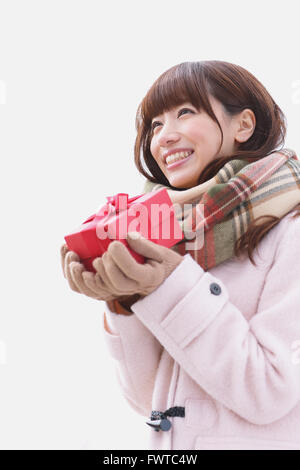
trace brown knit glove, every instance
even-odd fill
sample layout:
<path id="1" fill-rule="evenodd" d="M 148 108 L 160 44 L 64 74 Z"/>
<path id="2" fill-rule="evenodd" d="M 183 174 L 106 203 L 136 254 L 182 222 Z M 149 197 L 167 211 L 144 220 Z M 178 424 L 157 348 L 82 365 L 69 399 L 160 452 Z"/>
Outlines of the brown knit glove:
<path id="1" fill-rule="evenodd" d="M 94 260 L 93 265 L 108 290 L 118 296 L 122 296 L 138 294 L 145 296 L 155 290 L 171 273 L 184 258 L 178 253 L 166 247 L 157 244 L 141 236 L 137 232 L 137 238 L 130 238 L 129 233 L 127 236 L 127 242 L 134 251 L 142 255 L 146 258 L 145 264 L 138 263 L 129 252 L 125 245 L 119 241 L 115 240 L 109 245 L 108 249 L 101 257 Z M 84 281 L 91 291 L 97 292 L 97 286 L 95 283 L 95 279 L 91 273 L 83 273 Z"/>
<path id="2" fill-rule="evenodd" d="M 77 292 L 83 293 L 90 297 L 100 300 L 108 301 L 116 299 L 120 301 L 128 299 L 130 297 L 134 298 L 138 294 L 142 297 L 147 295 L 156 289 L 171 273 L 178 265 L 183 260 L 183 256 L 168 248 L 157 244 L 139 235 L 139 233 L 135 232 L 131 236 L 127 234 L 127 242 L 134 251 L 142 255 L 146 258 L 146 262 L 143 264 L 138 263 L 129 252 L 124 244 L 116 240 L 110 243 L 107 251 L 100 257 L 94 259 L 93 264 L 97 274 L 86 271 L 78 256 L 75 252 L 69 251 L 66 245 L 61 246 L 61 257 L 64 274 L 68 281 L 71 289 Z"/>
<path id="3" fill-rule="evenodd" d="M 100 285 L 99 274 L 94 274 L 95 278 L 98 279 L 98 288 L 96 293 L 87 287 L 83 279 L 83 273 L 85 269 L 78 256 L 75 252 L 69 250 L 66 244 L 62 245 L 60 250 L 61 256 L 61 263 L 64 276 L 68 281 L 70 288 L 74 291 L 96 299 L 106 301 L 109 308 L 115 313 L 125 315 L 129 315 L 133 313 L 130 306 L 142 297 L 138 294 L 121 296 L 112 295 L 108 289 Z M 95 284 L 97 284 L 97 280 L 94 280 Z"/>
<path id="4" fill-rule="evenodd" d="M 79 256 L 74 252 L 69 250 L 66 244 L 62 245 L 60 250 L 61 256 L 61 263 L 64 276 L 67 280 L 71 289 L 76 292 L 84 294 L 92 298 L 99 300 L 109 301 L 118 298 L 118 295 L 116 295 L 107 288 L 100 277 L 97 273 L 88 272 L 80 260 Z M 90 281 L 93 283 L 94 290 L 90 289 L 86 283 L 84 277 L 88 273 Z"/>

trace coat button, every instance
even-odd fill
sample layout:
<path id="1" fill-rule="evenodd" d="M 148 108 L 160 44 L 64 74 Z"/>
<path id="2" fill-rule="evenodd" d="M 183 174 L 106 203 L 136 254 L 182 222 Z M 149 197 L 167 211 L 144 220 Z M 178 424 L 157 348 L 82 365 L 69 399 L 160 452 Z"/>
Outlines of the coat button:
<path id="1" fill-rule="evenodd" d="M 211 283 L 210 285 L 210 289 L 211 293 L 215 295 L 219 295 L 221 292 L 221 286 L 220 288 L 219 284 L 215 283 Z"/>

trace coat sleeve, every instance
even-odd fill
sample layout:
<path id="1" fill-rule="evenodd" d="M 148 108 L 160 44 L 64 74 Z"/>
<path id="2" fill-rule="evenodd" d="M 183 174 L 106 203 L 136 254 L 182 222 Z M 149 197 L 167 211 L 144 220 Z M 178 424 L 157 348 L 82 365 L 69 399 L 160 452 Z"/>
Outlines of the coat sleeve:
<path id="1" fill-rule="evenodd" d="M 248 322 L 240 310 L 230 301 L 227 289 L 223 282 L 208 272 L 204 272 L 200 265 L 188 254 L 165 281 L 152 293 L 132 305 L 131 309 L 193 380 L 215 399 L 249 422 L 262 425 L 271 423 L 288 414 L 300 399 L 300 362 L 299 358 L 300 340 L 300 218 L 289 220 L 287 227 L 278 243 L 274 260 L 267 274 L 256 314 Z M 247 291 L 251 295 L 251 282 Z"/>
<path id="2" fill-rule="evenodd" d="M 147 417 L 151 416 L 152 404 L 152 397 L 155 379 L 162 351 L 162 346 L 155 337 L 134 314 L 128 316 L 117 314 L 111 311 L 106 303 L 106 308 L 103 317 L 103 327 L 104 339 L 110 354 L 115 361 L 115 368 L 117 379 L 124 397 L 132 408 L 138 413 Z"/>

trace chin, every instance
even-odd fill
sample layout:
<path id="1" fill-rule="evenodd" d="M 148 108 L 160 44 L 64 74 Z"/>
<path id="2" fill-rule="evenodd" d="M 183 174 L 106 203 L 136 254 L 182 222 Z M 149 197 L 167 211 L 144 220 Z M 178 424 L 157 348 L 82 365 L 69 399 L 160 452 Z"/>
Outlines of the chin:
<path id="1" fill-rule="evenodd" d="M 188 189 L 198 185 L 198 181 L 200 177 L 201 173 L 201 169 L 199 168 L 194 168 L 193 172 L 189 167 L 188 171 L 182 171 L 177 173 L 179 174 L 168 174 L 167 178 L 168 178 L 169 183 L 174 187 L 178 188 L 179 189 Z"/>

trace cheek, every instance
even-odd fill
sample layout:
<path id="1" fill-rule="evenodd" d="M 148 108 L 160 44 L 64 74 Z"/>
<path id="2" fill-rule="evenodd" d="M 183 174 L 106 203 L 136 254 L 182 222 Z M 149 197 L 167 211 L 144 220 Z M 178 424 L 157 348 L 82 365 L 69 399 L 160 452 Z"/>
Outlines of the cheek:
<path id="1" fill-rule="evenodd" d="M 158 146 L 155 142 L 155 139 L 152 139 L 150 146 L 150 151 L 152 155 L 157 162 L 158 159 Z"/>
<path id="2" fill-rule="evenodd" d="M 217 140 L 218 142 L 221 137 L 220 135 L 220 131 L 218 127 L 215 123 L 205 122 L 201 124 L 199 124 L 191 129 L 190 130 L 190 136 L 192 140 L 196 143 L 209 145 L 213 143 Z"/>
<path id="3" fill-rule="evenodd" d="M 183 134 L 184 134 L 190 139 L 196 143 L 198 141 L 202 141 L 208 133 L 210 127 L 204 118 L 203 120 L 196 120 L 193 122 L 187 122 L 185 128 L 183 128 Z"/>
<path id="4" fill-rule="evenodd" d="M 155 152 L 154 146 L 153 143 L 153 139 L 150 144 L 150 151 L 152 154 L 152 156 Z"/>

